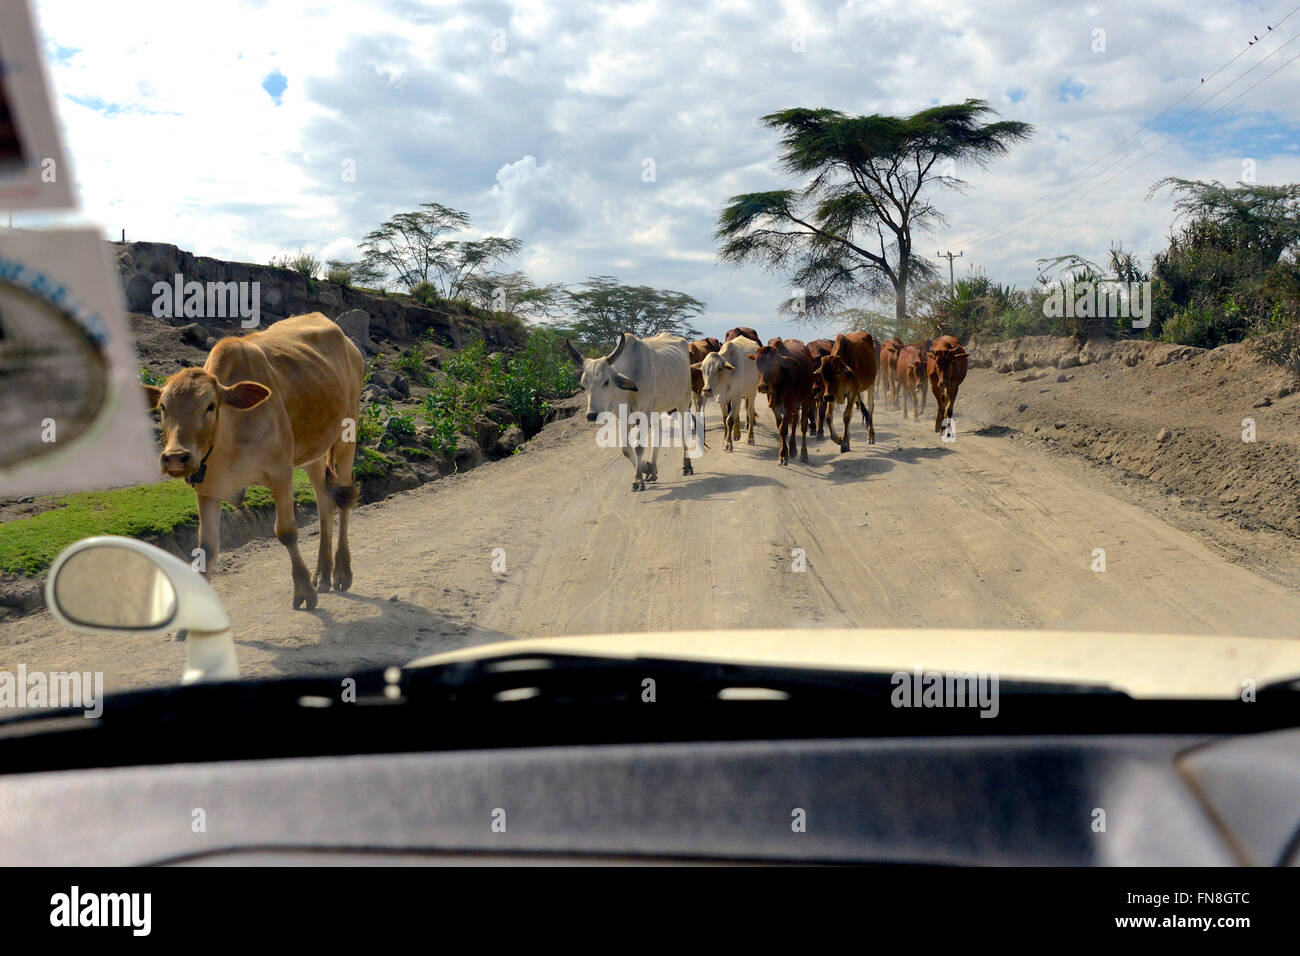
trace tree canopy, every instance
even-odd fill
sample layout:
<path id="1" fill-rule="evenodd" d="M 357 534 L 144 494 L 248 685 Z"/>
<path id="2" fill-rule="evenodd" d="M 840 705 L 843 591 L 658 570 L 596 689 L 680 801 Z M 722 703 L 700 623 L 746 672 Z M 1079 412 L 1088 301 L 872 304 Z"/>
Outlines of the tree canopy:
<path id="1" fill-rule="evenodd" d="M 788 272 L 802 296 L 792 297 L 782 308 L 812 316 L 829 314 L 848 300 L 894 295 L 896 322 L 906 320 L 908 282 L 935 276 L 935 265 L 915 251 L 915 235 L 944 219 L 923 192 L 928 184 L 960 189 L 965 183 L 954 175 L 957 164 L 983 166 L 1032 134 L 1030 124 L 1013 121 L 983 121 L 995 111 L 983 100 L 968 99 L 961 103 L 936 106 L 903 118 L 883 115 L 849 116 L 833 109 L 787 109 L 763 116 L 764 125 L 780 133 L 780 165 L 787 173 L 808 178 L 803 188 L 735 195 L 719 215 L 715 236 L 721 243 L 719 257 L 732 264 L 756 263 L 769 270 Z"/>
<path id="2" fill-rule="evenodd" d="M 437 203 L 423 203 L 418 210 L 396 214 L 364 237 L 359 246 L 362 256 L 360 264 L 367 274 L 386 278 L 409 290 L 426 283 L 432 285 L 443 298 L 457 298 L 465 293 L 467 284 L 476 274 L 517 253 L 523 247 L 519 239 L 492 237 L 470 240 L 447 239 L 449 234 L 460 233 L 472 227 L 468 214 Z"/>
<path id="3" fill-rule="evenodd" d="M 565 330 L 589 348 L 609 349 L 614 346 L 623 332 L 631 332 L 639 336 L 650 336 L 665 332 L 692 338 L 699 337 L 700 331 L 691 325 L 691 320 L 703 313 L 706 304 L 683 292 L 620 284 L 612 275 L 593 276 L 567 294 L 574 316 Z"/>

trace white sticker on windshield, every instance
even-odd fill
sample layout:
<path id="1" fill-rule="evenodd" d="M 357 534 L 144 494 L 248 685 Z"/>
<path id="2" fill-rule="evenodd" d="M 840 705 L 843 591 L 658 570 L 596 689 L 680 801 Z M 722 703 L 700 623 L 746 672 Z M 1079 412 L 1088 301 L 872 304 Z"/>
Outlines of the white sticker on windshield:
<path id="1" fill-rule="evenodd" d="M 60 139 L 49 92 L 50 88 L 30 9 L 26 0 L 5 0 L 0 6 L 0 210 L 59 209 L 76 207 L 71 174 Z"/>
<path id="2" fill-rule="evenodd" d="M 116 274 L 98 230 L 82 228 L 40 231 L 0 230 L 0 495 L 9 496 L 105 488 L 157 479 L 154 444 Z"/>

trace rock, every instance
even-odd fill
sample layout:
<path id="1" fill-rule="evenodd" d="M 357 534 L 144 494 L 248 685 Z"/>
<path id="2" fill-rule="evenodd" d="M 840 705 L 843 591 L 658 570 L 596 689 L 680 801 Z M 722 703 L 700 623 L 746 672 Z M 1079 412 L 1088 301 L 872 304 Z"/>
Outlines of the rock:
<path id="1" fill-rule="evenodd" d="M 1065 374 L 1059 374 L 1056 379 L 1056 383 L 1063 383 L 1068 382 L 1072 380 L 1074 376 Z"/>
<path id="2" fill-rule="evenodd" d="M 1011 361 L 1007 359 L 1002 359 L 993 366 L 995 372 L 1003 374 L 1009 373 L 1015 370 Z"/>
<path id="3" fill-rule="evenodd" d="M 1172 436 L 1168 428 L 1162 428 L 1157 432 L 1156 439 L 1157 442 L 1163 443 L 1169 440 Z"/>
<path id="4" fill-rule="evenodd" d="M 501 425 L 484 415 L 478 415 L 471 426 L 471 433 L 476 442 L 486 455 L 492 455 L 496 453 L 501 433 Z"/>
<path id="5" fill-rule="evenodd" d="M 206 339 L 205 346 L 209 351 L 216 345 L 218 340 L 214 337 L 210 336 Z"/>
<path id="6" fill-rule="evenodd" d="M 367 385 L 363 390 L 361 397 L 362 403 L 371 403 L 381 401 L 384 397 L 384 393 L 374 385 Z"/>
<path id="7" fill-rule="evenodd" d="M 1058 430 L 1064 429 L 1066 427 L 1066 423 L 1063 421 L 1056 421 L 1054 427 Z"/>
<path id="8" fill-rule="evenodd" d="M 404 399 L 409 397 L 410 393 L 409 381 L 406 376 L 400 373 L 395 373 L 392 377 L 391 383 L 388 390 L 397 397 Z"/>
<path id="9" fill-rule="evenodd" d="M 511 454 L 527 440 L 523 430 L 512 424 L 500 438 L 497 443 L 500 451 L 505 454 Z"/>
<path id="10" fill-rule="evenodd" d="M 1260 408 L 1270 406 L 1273 404 L 1272 399 L 1266 396 L 1261 399 L 1252 405 L 1253 408 Z"/>
<path id="11" fill-rule="evenodd" d="M 364 357 L 372 354 L 375 348 L 370 338 L 370 317 L 367 311 L 359 309 L 351 309 L 340 314 L 334 320 L 339 327 L 358 348 Z"/>
<path id="12" fill-rule="evenodd" d="M 467 471 L 481 464 L 486 460 L 482 450 L 474 439 L 466 436 L 461 436 L 454 457 L 454 461 L 457 471 Z"/>
<path id="13" fill-rule="evenodd" d="M 510 425 L 516 422 L 514 414 L 505 404 L 497 402 L 487 405 L 483 413 L 491 419 L 501 425 Z"/>
<path id="14" fill-rule="evenodd" d="M 1061 356 L 1057 361 L 1056 365 L 1058 369 L 1063 369 L 1077 367 L 1081 364 L 1079 356 L 1075 354 L 1067 354 Z"/>
<path id="15" fill-rule="evenodd" d="M 181 342 L 198 347 L 204 347 L 208 339 L 206 332 L 201 326 L 196 323 L 191 323 L 179 328 Z"/>
<path id="16" fill-rule="evenodd" d="M 1017 412 L 1021 413 L 1025 412 L 1028 408 L 1027 404 L 1022 403 L 1017 406 Z"/>

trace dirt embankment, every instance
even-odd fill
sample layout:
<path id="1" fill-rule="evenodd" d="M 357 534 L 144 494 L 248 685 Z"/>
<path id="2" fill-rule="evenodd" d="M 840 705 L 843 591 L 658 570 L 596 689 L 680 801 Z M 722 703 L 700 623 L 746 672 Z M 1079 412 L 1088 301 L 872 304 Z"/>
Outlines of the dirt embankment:
<path id="1" fill-rule="evenodd" d="M 972 346 L 973 371 L 962 391 L 962 399 L 981 404 L 995 426 L 1153 483 L 1183 506 L 1249 529 L 1263 529 L 1300 536 L 1300 386 L 1287 371 L 1261 363 L 1244 343 L 1209 350 L 1144 341 L 1090 342 L 1081 348 L 1072 339 L 1036 337 Z M 978 374 L 985 367 L 995 374 Z"/>

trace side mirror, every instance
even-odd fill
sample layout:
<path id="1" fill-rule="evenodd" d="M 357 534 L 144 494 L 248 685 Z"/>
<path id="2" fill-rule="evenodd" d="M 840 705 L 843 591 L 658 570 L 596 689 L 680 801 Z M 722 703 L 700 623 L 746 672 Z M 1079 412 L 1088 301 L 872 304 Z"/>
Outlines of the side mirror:
<path id="1" fill-rule="evenodd" d="M 238 678 L 239 674 L 229 618 L 217 595 L 205 579 L 182 560 L 150 544 L 124 537 L 104 536 L 84 539 L 66 548 L 53 562 L 45 586 L 45 603 L 55 617 L 71 629 L 90 632 L 121 631 L 156 634 L 174 630 L 186 630 L 187 655 L 181 683 Z"/>

